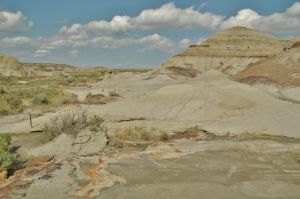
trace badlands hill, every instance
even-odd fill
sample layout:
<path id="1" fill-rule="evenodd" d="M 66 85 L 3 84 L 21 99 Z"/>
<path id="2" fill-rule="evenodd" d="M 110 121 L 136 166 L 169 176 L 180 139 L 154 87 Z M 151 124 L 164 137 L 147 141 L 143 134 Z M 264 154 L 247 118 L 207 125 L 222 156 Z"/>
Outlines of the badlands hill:
<path id="1" fill-rule="evenodd" d="M 253 29 L 242 27 L 235 27 L 217 33 L 213 36 L 199 45 L 192 45 L 184 52 L 175 56 L 165 63 L 160 66 L 159 71 L 163 73 L 164 72 L 182 73 L 183 69 L 193 72 L 197 71 L 201 73 L 212 69 L 221 71 L 227 74 L 235 74 L 246 68 L 249 64 L 258 62 L 263 59 L 275 56 L 284 50 L 290 47 L 294 43 L 291 41 L 278 39 L 270 35 Z"/>
<path id="2" fill-rule="evenodd" d="M 274 83 L 278 85 L 285 86 L 300 86 L 300 42 L 295 42 L 291 48 L 287 49 L 283 52 L 274 57 L 267 59 L 255 64 L 253 64 L 248 67 L 243 71 L 235 75 L 235 79 L 239 81 L 251 84 L 258 83 Z"/>
<path id="3" fill-rule="evenodd" d="M 0 55 L 0 75 L 5 76 L 18 76 L 16 77 L 22 76 L 26 76 L 28 71 L 26 69 L 16 58 L 8 56 L 2 55 Z"/>
<path id="4" fill-rule="evenodd" d="M 10 56 L 2 55 L 0 53 L 0 76 L 12 76 L 16 77 L 35 76 L 66 76 L 68 72 L 72 72 L 75 68 L 76 67 L 72 66 L 64 64 L 59 64 L 37 63 L 22 63 L 15 58 Z"/>

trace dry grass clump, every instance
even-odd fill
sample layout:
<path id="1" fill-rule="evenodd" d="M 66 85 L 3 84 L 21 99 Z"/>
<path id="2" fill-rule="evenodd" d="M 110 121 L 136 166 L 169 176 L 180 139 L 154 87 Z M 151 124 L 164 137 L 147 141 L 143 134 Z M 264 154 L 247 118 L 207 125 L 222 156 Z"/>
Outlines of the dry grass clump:
<path id="1" fill-rule="evenodd" d="M 44 124 L 43 132 L 45 133 L 45 136 L 47 140 L 51 140 L 59 135 L 63 133 L 77 137 L 78 133 L 86 129 L 90 130 L 92 132 L 97 132 L 103 130 L 103 124 L 104 120 L 100 117 L 98 115 L 94 115 L 90 117 L 88 117 L 87 110 L 83 109 L 77 109 L 79 110 L 65 112 L 55 117 L 51 120 L 50 124 Z"/>
<path id="2" fill-rule="evenodd" d="M 114 138 L 120 141 L 136 142 L 140 142 L 142 141 L 146 142 L 151 141 L 165 141 L 169 140 L 169 138 L 168 134 L 164 131 L 155 129 L 156 128 L 147 129 L 146 127 L 142 126 L 132 126 L 125 128 L 121 129 L 117 129 L 113 131 L 113 138 Z"/>
<path id="3" fill-rule="evenodd" d="M 117 92 L 113 90 L 114 91 L 110 91 L 109 93 L 109 97 L 120 97 L 119 93 L 117 93 Z"/>
<path id="4" fill-rule="evenodd" d="M 105 96 L 101 94 L 94 94 L 94 95 L 90 93 L 88 93 L 84 101 L 84 103 L 89 104 L 106 104 L 108 100 L 109 99 Z"/>

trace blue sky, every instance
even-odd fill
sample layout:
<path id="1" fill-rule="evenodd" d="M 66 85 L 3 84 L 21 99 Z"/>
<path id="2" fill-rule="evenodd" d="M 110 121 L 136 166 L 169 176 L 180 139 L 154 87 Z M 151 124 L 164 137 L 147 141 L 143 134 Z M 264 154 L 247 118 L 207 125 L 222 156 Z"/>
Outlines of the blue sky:
<path id="1" fill-rule="evenodd" d="M 255 28 L 283 38 L 289 38 L 300 34 L 300 1 L 290 0 L 178 0 L 171 1 L 159 0 L 109 0 L 13 0 L 0 0 L 0 53 L 14 56 L 25 62 L 43 62 L 66 63 L 81 66 L 108 66 L 116 68 L 136 68 L 153 67 L 164 62 L 173 55 L 182 51 L 192 43 L 199 43 L 217 31 L 239 25 Z"/>

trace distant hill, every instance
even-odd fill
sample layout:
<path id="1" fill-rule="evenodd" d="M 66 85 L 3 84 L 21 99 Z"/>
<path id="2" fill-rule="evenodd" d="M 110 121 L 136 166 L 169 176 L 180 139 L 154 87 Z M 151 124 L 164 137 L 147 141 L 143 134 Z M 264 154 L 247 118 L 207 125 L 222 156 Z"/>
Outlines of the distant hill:
<path id="1" fill-rule="evenodd" d="M 10 56 L 2 55 L 0 55 L 0 75 L 5 76 L 23 77 L 26 76 L 67 76 L 69 72 L 75 71 L 75 67 L 70 65 L 62 64 L 40 63 L 22 63 L 15 58 Z"/>
<path id="2" fill-rule="evenodd" d="M 258 61 L 275 56 L 293 44 L 293 42 L 288 40 L 280 40 L 268 34 L 253 29 L 242 27 L 234 27 L 217 33 L 199 45 L 192 45 L 185 51 L 173 57 L 164 64 L 159 67 L 159 72 L 188 73 L 194 73 L 199 72 L 201 73 L 210 70 L 218 70 L 228 74 L 235 74 L 245 69 L 249 64 L 258 62 Z"/>

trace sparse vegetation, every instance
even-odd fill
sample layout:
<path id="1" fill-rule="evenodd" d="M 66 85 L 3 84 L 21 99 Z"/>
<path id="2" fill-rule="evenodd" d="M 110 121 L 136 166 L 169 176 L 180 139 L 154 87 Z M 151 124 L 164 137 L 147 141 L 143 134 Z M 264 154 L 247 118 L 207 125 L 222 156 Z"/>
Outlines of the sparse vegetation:
<path id="1" fill-rule="evenodd" d="M 17 96 L 14 96 L 10 94 L 5 94 L 0 96 L 0 116 L 3 115 L 8 115 L 10 114 L 22 112 L 24 108 L 22 100 Z"/>
<path id="2" fill-rule="evenodd" d="M 94 115 L 90 117 L 88 117 L 87 110 L 83 109 L 78 109 L 80 110 L 66 112 L 59 115 L 55 117 L 51 120 L 50 124 L 45 124 L 43 130 L 45 137 L 47 140 L 51 140 L 57 136 L 63 133 L 76 137 L 79 132 L 83 130 L 88 129 L 93 132 L 97 132 L 103 130 L 103 124 L 104 120 L 100 117 L 96 115 Z"/>
<path id="3" fill-rule="evenodd" d="M 46 110 L 46 111 L 52 108 L 55 108 L 67 104 L 73 103 L 77 101 L 76 96 L 70 93 L 66 92 L 61 88 L 57 86 L 47 85 L 41 85 L 33 80 L 27 84 L 19 84 L 19 79 L 14 78 L 0 77 L 0 116 L 9 115 L 19 113 L 28 108 L 34 107 L 39 109 Z"/>
<path id="4" fill-rule="evenodd" d="M 133 69 L 134 70 L 126 69 L 109 70 L 104 68 L 82 68 L 68 72 L 68 77 L 56 76 L 58 77 L 10 77 L 0 76 L 0 116 L 10 115 L 23 112 L 25 110 L 33 107 L 41 110 L 42 111 L 48 111 L 66 104 L 77 103 L 77 97 L 73 94 L 64 91 L 64 88 L 70 86 L 88 86 L 92 83 L 102 81 L 104 76 L 108 74 L 115 74 L 124 72 L 141 73 L 149 71 L 148 69 L 143 70 Z M 108 93 L 109 97 L 100 94 L 92 95 L 88 95 L 84 103 L 91 104 L 104 104 L 111 100 L 114 97 L 119 97 L 119 94 L 115 90 Z"/>
<path id="5" fill-rule="evenodd" d="M 84 101 L 87 104 L 104 104 L 108 101 L 107 97 L 101 94 L 94 94 L 94 95 L 90 93 L 88 93 Z"/>
<path id="6" fill-rule="evenodd" d="M 147 129 L 146 127 L 142 126 L 132 126 L 122 129 L 116 129 L 113 133 L 113 137 L 118 140 L 121 141 L 137 142 L 146 141 L 167 141 L 169 138 L 168 134 L 164 131 L 159 130 L 155 128 Z"/>

